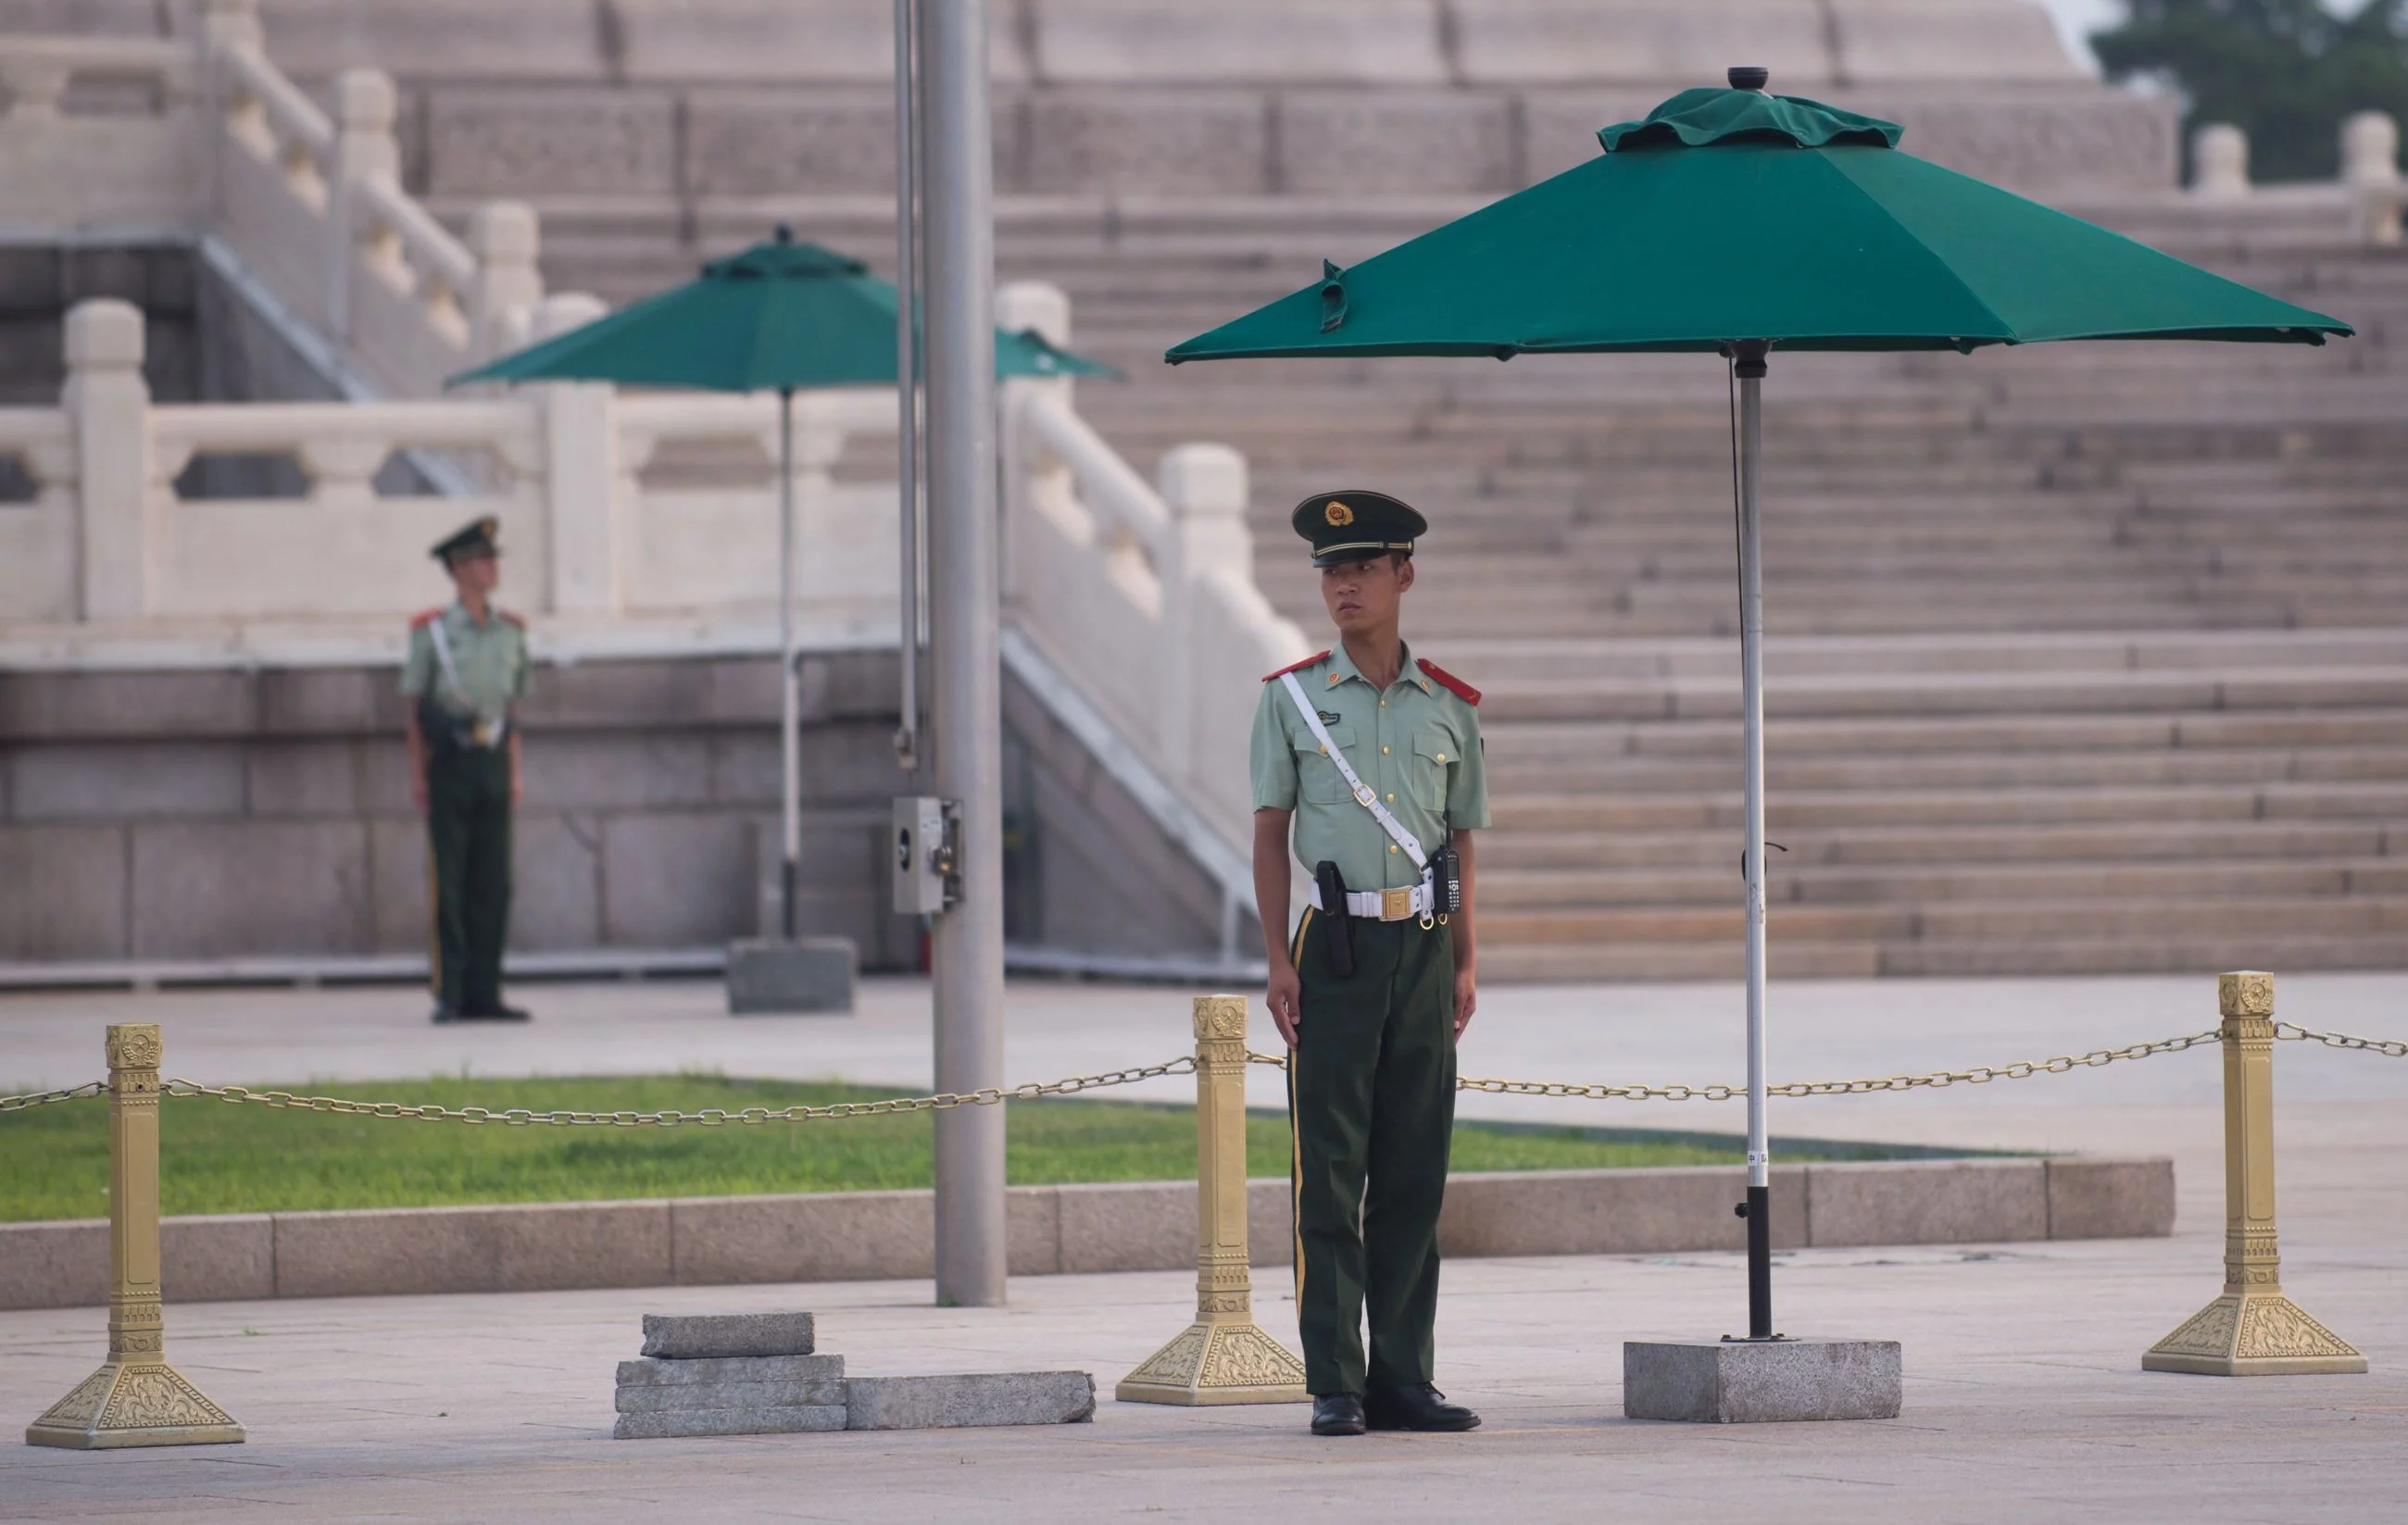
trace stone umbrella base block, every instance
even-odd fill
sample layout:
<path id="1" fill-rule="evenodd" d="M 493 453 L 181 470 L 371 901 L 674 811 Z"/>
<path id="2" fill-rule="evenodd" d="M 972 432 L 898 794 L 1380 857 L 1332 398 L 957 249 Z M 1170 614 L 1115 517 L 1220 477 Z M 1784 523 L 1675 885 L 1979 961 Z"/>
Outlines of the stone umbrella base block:
<path id="1" fill-rule="evenodd" d="M 1709 1341 L 1627 1342 L 1625 1346 L 1625 1414 L 1627 1418 L 1713 1423 L 1734 1423 L 1892 1418 L 1901 1411 L 1901 1347 L 1894 1341 L 1799 1338 L 1760 1343 Z"/>
<path id="2" fill-rule="evenodd" d="M 791 942 L 776 939 L 741 940 L 729 945 L 725 978 L 729 1010 L 732 1015 L 781 1014 L 848 1014 L 853 1009 L 856 958 L 854 944 L 845 938 L 805 938 Z"/>

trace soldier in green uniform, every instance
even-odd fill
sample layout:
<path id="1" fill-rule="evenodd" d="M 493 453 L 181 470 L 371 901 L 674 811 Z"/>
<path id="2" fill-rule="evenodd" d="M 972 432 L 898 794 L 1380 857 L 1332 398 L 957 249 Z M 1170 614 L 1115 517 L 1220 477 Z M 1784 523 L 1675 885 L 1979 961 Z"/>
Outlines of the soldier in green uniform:
<path id="1" fill-rule="evenodd" d="M 1456 1076 L 1455 1046 L 1475 1010 L 1471 831 L 1489 825 L 1477 691 L 1409 651 L 1399 634 L 1400 600 L 1414 584 L 1413 544 L 1427 526 L 1422 515 L 1388 494 L 1355 491 L 1317 495 L 1297 506 L 1291 522 L 1309 542 L 1340 646 L 1266 679 L 1253 729 L 1254 871 L 1269 967 L 1268 1004 L 1289 1049 L 1299 1322 L 1316 1434 L 1351 1435 L 1371 1429 L 1463 1432 L 1481 1422 L 1433 1387 L 1433 1328 L 1440 1268 L 1436 1232 L 1447 1171 Z M 1287 938 L 1292 852 L 1313 880 L 1309 905 L 1291 940 Z"/>
<path id="2" fill-rule="evenodd" d="M 458 590 L 455 602 L 413 618 L 400 691 L 408 699 L 408 739 L 416 805 L 427 822 L 432 862 L 433 1020 L 525 1020 L 528 1013 L 502 1003 L 501 962 L 507 934 L 511 873 L 511 816 L 522 790 L 520 740 L 511 711 L 525 689 L 529 663 L 523 620 L 494 607 L 489 600 L 498 579 L 496 520 L 481 518 L 432 548 Z"/>

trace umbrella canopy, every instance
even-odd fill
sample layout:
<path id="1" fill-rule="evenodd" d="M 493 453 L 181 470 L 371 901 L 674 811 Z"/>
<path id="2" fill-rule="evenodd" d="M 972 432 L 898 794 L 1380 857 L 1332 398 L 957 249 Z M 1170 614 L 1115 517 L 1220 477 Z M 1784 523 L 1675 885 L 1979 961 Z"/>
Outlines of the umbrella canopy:
<path id="1" fill-rule="evenodd" d="M 2349 325 L 2223 279 L 2121 236 L 1899 151 L 1899 127 L 1802 99 L 1764 94 L 1765 70 L 1733 69 L 1730 89 L 1685 91 L 1642 120 L 1601 130 L 1602 156 L 1344 271 L 1326 264 L 1322 281 L 1168 350 L 1169 362 L 1240 357 L 1517 354 L 1598 351 L 1723 351 L 1733 360 L 1737 534 L 1740 584 L 1747 1022 L 1749 1339 L 1772 1341 L 1770 1144 L 1767 1121 L 1765 816 L 1760 516 L 1761 391 L 1771 349 L 1861 350 L 1939 349 L 2082 338 L 2140 338 L 2319 343 Z"/>
<path id="2" fill-rule="evenodd" d="M 699 278 L 452 378 L 452 385 L 484 381 L 596 380 L 728 392 L 804 390 L 896 383 L 897 378 L 896 291 L 857 261 L 817 245 L 795 242 L 782 226 L 778 238 L 705 265 Z M 1032 331 L 1015 334 L 997 331 L 996 371 L 1001 378 L 1112 375 L 1109 367 L 1056 348 Z"/>
<path id="3" fill-rule="evenodd" d="M 1512 355 L 1553 351 L 1713 351 L 1737 340 L 1770 340 L 1777 349 L 1865 350 L 1937 349 L 2084 338 L 2207 339 L 2314 343 L 2353 331 L 2344 322 L 2245 288 L 2099 227 L 1899 150 L 1900 127 L 1812 102 L 1744 90 L 1697 89 L 1671 98 L 1642 121 L 1603 128 L 1599 157 L 1343 271 L 1326 265 L 1324 280 L 1169 349 L 1167 360 L 1319 355 Z"/>

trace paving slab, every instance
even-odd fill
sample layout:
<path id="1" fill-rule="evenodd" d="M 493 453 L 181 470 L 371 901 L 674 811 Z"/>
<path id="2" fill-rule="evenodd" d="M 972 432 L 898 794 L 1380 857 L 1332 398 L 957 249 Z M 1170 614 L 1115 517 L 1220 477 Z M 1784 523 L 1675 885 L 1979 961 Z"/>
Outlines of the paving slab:
<path id="1" fill-rule="evenodd" d="M 803 1356 L 667 1360 L 648 1357 L 618 1362 L 615 1380 L 620 1387 L 672 1386 L 738 1382 L 831 1382 L 844 1379 L 845 1357 L 833 1353 Z"/>
<path id="2" fill-rule="evenodd" d="M 1901 1349 L 1896 1341 L 1821 1338 L 1769 1341 L 1632 1341 L 1624 1347 L 1624 1413 L 1627 1418 L 1722 1424 L 1893 1419 L 1902 1404 Z"/>
<path id="3" fill-rule="evenodd" d="M 1082 1423 L 1092 1419 L 1096 1410 L 1096 1384 L 1091 1373 L 1071 1371 L 939 1374 L 906 1376 L 854 1377 L 847 1379 L 848 1429 L 864 1431 L 891 1431 Z"/>
<path id="4" fill-rule="evenodd" d="M 846 1429 L 848 1410 L 843 1404 L 809 1405 L 759 1405 L 744 1407 L 681 1409 L 621 1414 L 613 1426 L 612 1438 L 623 1440 L 837 1432 Z"/>
<path id="5" fill-rule="evenodd" d="M 719 1358 L 809 1356 L 816 1350 L 813 1314 L 802 1310 L 760 1313 L 688 1316 L 646 1314 L 642 1319 L 642 1356 L 679 1360 Z"/>

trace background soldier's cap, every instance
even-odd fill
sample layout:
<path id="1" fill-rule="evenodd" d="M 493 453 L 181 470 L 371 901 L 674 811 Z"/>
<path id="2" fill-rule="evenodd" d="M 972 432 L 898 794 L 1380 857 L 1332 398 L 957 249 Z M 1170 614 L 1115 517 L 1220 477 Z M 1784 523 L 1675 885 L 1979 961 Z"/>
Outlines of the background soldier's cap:
<path id="1" fill-rule="evenodd" d="M 432 548 L 431 556 L 448 565 L 455 559 L 475 555 L 498 555 L 498 520 L 488 515 L 474 520 Z"/>
<path id="2" fill-rule="evenodd" d="M 1312 544 L 1312 564 L 1320 568 L 1394 551 L 1412 554 L 1417 537 L 1427 530 L 1427 520 L 1418 511 L 1388 493 L 1355 490 L 1315 494 L 1299 503 L 1291 516 L 1295 531 Z"/>

